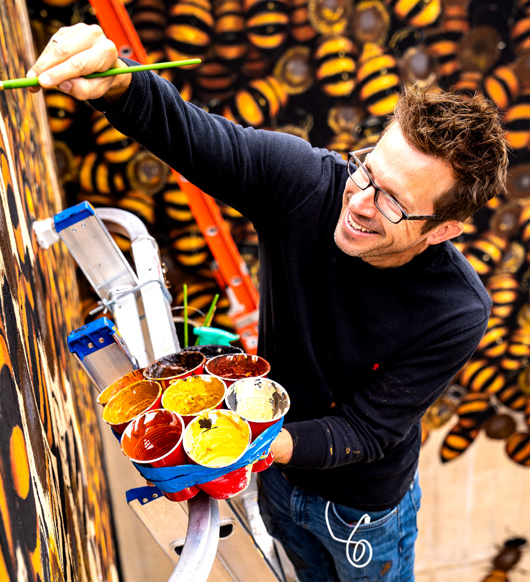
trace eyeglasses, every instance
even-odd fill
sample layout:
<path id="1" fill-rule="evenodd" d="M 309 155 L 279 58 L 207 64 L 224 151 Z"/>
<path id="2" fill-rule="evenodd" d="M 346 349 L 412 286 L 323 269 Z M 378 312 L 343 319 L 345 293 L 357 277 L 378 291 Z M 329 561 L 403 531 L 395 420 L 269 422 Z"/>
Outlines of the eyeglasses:
<path id="1" fill-rule="evenodd" d="M 440 220 L 443 218 L 439 215 L 409 215 L 392 196 L 380 188 L 373 179 L 364 164 L 367 155 L 375 149 L 374 146 L 348 153 L 348 162 L 347 166 L 348 174 L 351 179 L 357 187 L 364 191 L 371 186 L 374 188 L 374 202 L 378 210 L 391 222 L 396 224 L 404 220 L 426 220 L 431 219 Z"/>

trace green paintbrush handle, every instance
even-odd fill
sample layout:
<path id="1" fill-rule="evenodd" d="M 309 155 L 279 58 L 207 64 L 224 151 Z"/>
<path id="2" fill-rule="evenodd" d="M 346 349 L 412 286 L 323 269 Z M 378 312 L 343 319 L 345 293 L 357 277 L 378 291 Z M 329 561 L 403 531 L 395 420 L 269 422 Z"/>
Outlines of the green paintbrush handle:
<path id="1" fill-rule="evenodd" d="M 25 78 L 8 80 L 4 81 L 0 81 L 0 89 L 9 89 L 39 86 L 38 77 L 34 77 L 32 78 Z"/>
<path id="2" fill-rule="evenodd" d="M 201 59 L 190 59 L 188 60 L 155 63 L 147 65 L 137 65 L 124 68 L 113 68 L 103 72 L 94 73 L 83 77 L 89 79 L 112 76 L 148 70 L 156 70 L 191 65 L 200 63 Z M 37 76 L 30 78 L 23 78 L 0 81 L 0 89 L 12 89 L 39 86 L 39 81 Z"/>

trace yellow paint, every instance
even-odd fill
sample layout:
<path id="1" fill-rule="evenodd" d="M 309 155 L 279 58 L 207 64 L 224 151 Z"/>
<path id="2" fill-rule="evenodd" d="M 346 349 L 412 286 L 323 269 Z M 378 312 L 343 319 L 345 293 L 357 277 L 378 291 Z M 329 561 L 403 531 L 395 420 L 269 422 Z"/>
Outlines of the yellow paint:
<path id="1" fill-rule="evenodd" d="M 250 439 L 250 430 L 248 424 L 231 412 L 232 411 L 215 411 L 198 416 L 188 427 L 185 436 L 184 447 L 189 457 L 195 462 L 201 465 L 213 468 L 224 467 L 231 464 L 238 459 L 248 446 Z"/>
<path id="2" fill-rule="evenodd" d="M 2 552 L 2 548 L 0 546 L 0 580 L 5 581 L 6 581 L 10 580 L 5 561 L 5 559 Z"/>
<path id="3" fill-rule="evenodd" d="M 25 441 L 22 429 L 18 426 L 14 426 L 10 440 L 10 450 L 11 470 L 14 486 L 17 493 L 22 499 L 26 498 L 29 492 L 30 484 L 30 473 Z"/>
<path id="4" fill-rule="evenodd" d="M 223 399 L 225 388 L 223 384 L 219 379 L 196 376 L 192 376 L 169 385 L 164 394 L 162 400 L 162 406 L 166 409 L 171 410 L 182 415 L 193 415 L 210 409 L 216 406 Z"/>

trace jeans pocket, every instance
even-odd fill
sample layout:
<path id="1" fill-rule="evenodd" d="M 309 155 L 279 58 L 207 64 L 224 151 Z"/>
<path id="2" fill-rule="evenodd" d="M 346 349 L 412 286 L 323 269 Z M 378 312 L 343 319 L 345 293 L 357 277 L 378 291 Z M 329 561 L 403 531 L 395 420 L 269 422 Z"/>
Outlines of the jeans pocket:
<path id="1" fill-rule="evenodd" d="M 376 512 L 369 512 L 331 503 L 329 509 L 329 517 L 326 521 L 328 532 L 335 545 L 335 560 L 336 566 L 342 573 L 347 573 L 348 577 L 340 576 L 344 580 L 349 579 L 352 575 L 351 567 L 362 568 L 361 577 L 351 579 L 373 580 L 380 579 L 379 575 L 381 571 L 387 572 L 393 565 L 399 562 L 398 548 L 399 534 L 399 506 L 387 510 Z M 366 521 L 365 514 L 369 517 L 371 521 Z M 384 579 L 392 580 L 392 576 L 388 576 Z M 342 544 L 339 550 L 337 543 Z"/>
<path id="2" fill-rule="evenodd" d="M 398 509 L 397 507 L 375 512 L 362 510 L 338 504 L 332 503 L 330 505 L 332 513 L 340 524 L 345 527 L 350 529 L 357 526 L 357 531 L 373 529 L 386 523 L 397 513 Z M 360 524 L 359 522 L 364 515 L 368 515 L 369 521 L 365 517 Z"/>

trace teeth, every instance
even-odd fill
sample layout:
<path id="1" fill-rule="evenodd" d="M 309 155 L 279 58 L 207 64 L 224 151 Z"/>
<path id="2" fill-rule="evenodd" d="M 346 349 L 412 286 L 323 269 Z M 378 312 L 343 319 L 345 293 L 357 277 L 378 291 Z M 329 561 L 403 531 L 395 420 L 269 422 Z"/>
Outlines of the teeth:
<path id="1" fill-rule="evenodd" d="M 348 215 L 348 222 L 351 227 L 355 230 L 366 233 L 374 233 L 374 231 L 365 228 L 361 226 L 354 222 L 350 215 Z"/>

